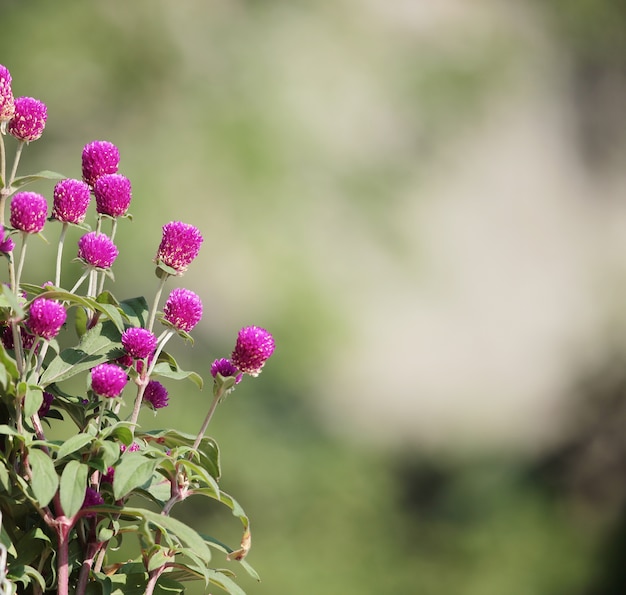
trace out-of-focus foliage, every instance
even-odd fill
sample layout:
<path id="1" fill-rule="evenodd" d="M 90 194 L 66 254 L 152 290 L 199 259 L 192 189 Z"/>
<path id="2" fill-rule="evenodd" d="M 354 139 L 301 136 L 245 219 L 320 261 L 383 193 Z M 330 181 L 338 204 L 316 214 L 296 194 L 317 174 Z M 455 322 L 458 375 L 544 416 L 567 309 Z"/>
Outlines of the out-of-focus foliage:
<path id="1" fill-rule="evenodd" d="M 78 2 L 4 2 L 1 15 L 0 61 L 19 73 L 49 106 L 48 141 L 40 162 L 70 175 L 81 145 L 97 137 L 114 139 L 126 156 L 121 169 L 133 180 L 134 200 L 130 210 L 153 222 L 155 232 L 133 241 L 157 244 L 161 224 L 178 217 L 198 223 L 208 235 L 201 260 L 208 307 L 204 332 L 225 349 L 209 354 L 201 338 L 193 348 L 197 368 L 228 352 L 234 331 L 251 317 L 275 331 L 278 347 L 272 368 L 264 372 L 265 396 L 241 389 L 221 407 L 214 434 L 228 454 L 223 462 L 226 491 L 237 492 L 252 521 L 254 544 L 249 558 L 263 578 L 249 592 L 280 594 L 432 593 L 462 595 L 518 594 L 611 595 L 624 590 L 623 579 L 607 560 L 620 543 L 618 516 L 623 494 L 598 514 L 594 503 L 567 482 L 555 486 L 548 480 L 559 475 L 562 451 L 578 441 L 580 426 L 550 452 L 531 456 L 457 453 L 451 436 L 449 453 L 384 451 L 366 434 L 356 444 L 338 439 L 334 412 L 319 413 L 326 371 L 352 337 L 347 314 L 358 307 L 333 285 L 339 277 L 363 292 L 385 285 L 388 270 L 376 251 L 362 246 L 382 246 L 397 272 L 414 279 L 421 265 L 411 260 L 398 228 L 406 195 L 422 184 L 432 169 L 453 176 L 445 165 L 447 143 L 479 121 L 489 107 L 486 98 L 509 85 L 527 49 L 490 20 L 491 10 L 455 17 L 455 2 L 447 3 L 458 34 L 442 28 L 438 17 L 422 28 L 387 26 L 410 5 L 436 11 L 426 3 L 367 3 L 367 11 L 356 2 L 185 2 L 185 6 L 156 0 Z M 617 1 L 526 3 L 555 26 L 553 43 L 576 58 L 584 76 L 569 78 L 575 102 L 587 96 L 589 75 L 610 72 L 609 82 L 623 75 L 624 14 Z M 152 278 L 151 264 L 134 257 L 131 243 L 116 275 L 118 282 L 142 292 Z M 191 392 L 171 396 L 172 425 L 195 432 L 197 409 L 207 395 Z M 609 154 L 622 155 L 618 126 L 607 109 L 594 110 L 594 92 L 580 102 L 581 123 L 599 115 L 607 118 L 593 138 L 605 141 L 604 130 L 616 133 Z M 189 501 L 184 514 L 208 528 L 226 522 L 217 513 L 202 518 Z M 379 375 L 401 375 L 404 370 L 384 368 Z M 592 401 L 599 387 L 592 385 L 584 394 Z M 609 83 L 608 102 L 618 97 Z M 337 271 L 344 257 L 352 266 Z M 44 255 L 40 275 L 46 281 Z"/>

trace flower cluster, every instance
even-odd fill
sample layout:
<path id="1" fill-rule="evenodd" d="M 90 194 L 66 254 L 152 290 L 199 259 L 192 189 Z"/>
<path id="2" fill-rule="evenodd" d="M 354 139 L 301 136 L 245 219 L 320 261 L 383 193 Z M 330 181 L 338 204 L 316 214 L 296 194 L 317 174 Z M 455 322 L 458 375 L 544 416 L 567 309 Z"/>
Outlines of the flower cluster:
<path id="1" fill-rule="evenodd" d="M 111 141 L 91 141 L 82 148 L 79 176 L 73 179 L 46 171 L 16 178 L 20 159 L 28 144 L 42 137 L 47 119 L 47 105 L 31 97 L 13 97 L 11 72 L 0 64 L 0 255 L 9 272 L 0 286 L 0 358 L 2 369 L 0 404 L 8 447 L 0 450 L 0 469 L 10 470 L 12 480 L 1 482 L 0 514 L 10 576 L 26 591 L 84 595 L 92 591 L 119 591 L 131 583 L 119 575 L 132 574 L 132 588 L 149 595 L 167 588 L 180 594 L 184 587 L 169 577 L 161 584 L 160 575 L 175 567 L 181 581 L 202 578 L 221 586 L 230 584 L 232 572 L 211 567 L 211 550 L 219 540 L 204 537 L 191 527 L 168 517 L 173 507 L 194 491 L 218 500 L 240 518 L 244 529 L 239 549 L 232 548 L 231 560 L 243 560 L 250 546 L 249 521 L 240 506 L 218 484 L 220 469 L 217 445 L 205 433 L 217 406 L 247 376 L 257 376 L 276 347 L 273 336 L 260 326 L 241 328 L 230 357 L 215 359 L 207 371 L 213 378 L 213 399 L 193 407 L 178 389 L 170 394 L 168 383 L 187 379 L 202 388 L 202 376 L 182 369 L 166 348 L 171 338 L 189 340 L 203 317 L 202 298 L 189 288 L 176 287 L 162 300 L 167 279 L 179 280 L 198 256 L 204 238 L 198 227 L 178 220 L 165 223 L 153 262 L 157 264 L 154 296 L 118 300 L 104 284 L 113 281 L 112 267 L 121 253 L 114 241 L 128 214 L 132 193 L 131 180 L 119 172 L 120 151 Z M 22 282 L 27 244 L 49 224 L 58 230 L 55 279 L 39 285 Z M 190 436 L 176 430 L 142 431 L 139 416 L 146 408 L 159 415 L 172 401 L 202 411 L 203 422 L 196 434 Z M 131 563 L 118 566 L 106 561 L 107 554 L 126 532 L 136 532 L 140 550 Z M 67 235 L 79 235 L 72 253 L 84 266 L 73 286 L 64 282 L 63 258 Z M 55 180 L 50 209 L 45 195 L 21 189 L 33 180 Z M 75 434 L 62 441 L 45 435 L 57 419 L 65 419 L 61 433 L 74 423 Z M 12 167 L 6 167 L 5 136 L 15 147 Z M 134 500 L 148 495 L 160 510 L 141 508 Z M 95 226 L 87 218 L 93 198 Z M 154 246 L 145 259 L 151 269 Z M 4 224 L 7 203 L 9 227 Z"/>

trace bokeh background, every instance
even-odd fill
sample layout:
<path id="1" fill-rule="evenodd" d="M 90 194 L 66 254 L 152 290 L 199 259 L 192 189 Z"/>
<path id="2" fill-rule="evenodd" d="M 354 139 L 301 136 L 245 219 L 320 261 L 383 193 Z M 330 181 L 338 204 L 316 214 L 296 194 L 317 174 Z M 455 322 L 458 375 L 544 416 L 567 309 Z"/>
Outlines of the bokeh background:
<path id="1" fill-rule="evenodd" d="M 210 431 L 222 445 L 225 489 L 237 497 L 252 519 L 253 547 L 248 559 L 261 575 L 261 584 L 241 577 L 250 594 L 614 595 L 626 592 L 626 403 L 626 12 L 622 2 L 609 0 L 316 0 L 125 0 L 92 1 L 0 0 L 0 62 L 12 70 L 14 94 L 35 96 L 49 105 L 45 135 L 25 151 L 21 174 L 49 168 L 79 178 L 81 147 L 95 138 L 115 142 L 122 154 L 120 171 L 133 181 L 132 222 L 122 221 L 117 237 L 121 252 L 115 267 L 117 297 L 152 296 L 156 285 L 152 261 L 163 223 L 176 219 L 198 224 L 206 237 L 200 257 L 177 284 L 201 294 L 206 310 L 193 347 L 179 343 L 172 349 L 183 365 L 208 377 L 211 360 L 229 354 L 239 327 L 255 323 L 273 331 L 278 347 L 259 380 L 246 380 L 220 408 Z M 211 397 L 190 384 L 169 384 L 171 406 L 157 414 L 141 413 L 144 424 L 196 432 Z M 237 545 L 239 521 L 202 503 L 186 501 L 177 515 L 202 531 Z M 54 251 L 40 241 L 29 246 L 28 280 L 43 282 L 51 277 Z M 38 189 L 51 198 L 51 183 Z M 56 231 L 45 232 L 52 246 Z"/>

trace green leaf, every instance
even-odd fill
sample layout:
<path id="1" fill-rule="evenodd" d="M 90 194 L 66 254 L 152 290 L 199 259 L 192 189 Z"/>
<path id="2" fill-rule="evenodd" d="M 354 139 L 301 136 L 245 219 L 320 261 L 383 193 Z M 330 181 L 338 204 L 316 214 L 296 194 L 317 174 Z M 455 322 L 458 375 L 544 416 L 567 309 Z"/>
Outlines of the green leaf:
<path id="1" fill-rule="evenodd" d="M 188 379 L 194 383 L 200 390 L 203 388 L 203 380 L 201 376 L 195 372 L 182 370 L 174 360 L 174 363 L 168 362 L 161 362 L 155 365 L 153 371 L 153 375 L 160 376 L 177 380 Z"/>
<path id="2" fill-rule="evenodd" d="M 120 301 L 120 306 L 128 318 L 128 322 L 133 326 L 140 327 L 145 327 L 149 310 L 149 307 L 147 302 L 143 296 Z"/>
<path id="3" fill-rule="evenodd" d="M 50 362 L 40 381 L 41 386 L 45 387 L 53 383 L 65 380 L 98 364 L 115 359 L 121 347 L 119 331 L 110 322 L 97 325 L 85 333 L 77 347 L 65 349 Z"/>
<path id="4" fill-rule="evenodd" d="M 15 360 L 6 352 L 4 346 L 0 345 L 0 382 L 5 390 L 10 383 L 11 380 L 18 378 L 18 373 Z"/>
<path id="5" fill-rule="evenodd" d="M 87 444 L 93 441 L 94 438 L 90 435 L 84 433 L 80 433 L 72 436 L 67 440 L 61 444 L 57 453 L 57 457 L 56 461 L 57 463 L 63 460 L 68 455 L 80 449 Z"/>
<path id="6" fill-rule="evenodd" d="M 67 177 L 59 173 L 48 170 L 43 170 L 33 174 L 32 174 L 15 178 L 11 186 L 11 192 L 33 182 L 44 180 L 61 180 Z"/>
<path id="7" fill-rule="evenodd" d="M 218 586 L 224 590 L 231 595 L 246 595 L 242 588 L 234 582 L 231 578 L 227 576 L 222 572 L 214 570 L 210 570 L 210 576 L 209 578 L 210 582 Z"/>
<path id="8" fill-rule="evenodd" d="M 156 465 L 156 461 L 147 458 L 141 454 L 129 452 L 124 455 L 115 469 L 115 474 L 113 484 L 114 499 L 119 500 L 128 494 L 134 489 L 144 485 L 151 479 Z"/>
<path id="9" fill-rule="evenodd" d="M 75 460 L 71 460 L 65 467 L 62 474 L 60 484 L 60 497 L 61 505 L 66 516 L 71 518 L 80 510 L 85 498 L 89 468 L 88 466 Z"/>
<path id="10" fill-rule="evenodd" d="M 37 412 L 43 403 L 43 391 L 40 387 L 29 385 L 24 398 L 23 413 L 25 417 L 29 418 Z"/>
<path id="11" fill-rule="evenodd" d="M 28 457 L 32 472 L 31 485 L 34 494 L 40 506 L 43 507 L 47 506 L 54 496 L 59 485 L 59 480 L 52 461 L 48 454 L 39 449 L 34 448 L 29 450 Z"/>

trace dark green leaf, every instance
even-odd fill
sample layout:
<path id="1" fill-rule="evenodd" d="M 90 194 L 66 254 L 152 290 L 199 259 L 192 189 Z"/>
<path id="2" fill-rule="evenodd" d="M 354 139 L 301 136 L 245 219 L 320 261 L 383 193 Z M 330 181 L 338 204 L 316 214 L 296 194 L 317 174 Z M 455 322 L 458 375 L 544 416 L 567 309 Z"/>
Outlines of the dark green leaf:
<path id="1" fill-rule="evenodd" d="M 149 310 L 149 307 L 144 297 L 142 296 L 124 300 L 120 303 L 120 306 L 127 316 L 130 324 L 137 327 L 145 327 Z"/>
<path id="2" fill-rule="evenodd" d="M 29 451 L 28 456 L 32 472 L 31 485 L 34 494 L 40 506 L 43 507 L 47 506 L 54 496 L 57 490 L 59 483 L 59 479 L 57 475 L 52 461 L 48 454 L 38 449 L 34 448 Z"/>
<path id="3" fill-rule="evenodd" d="M 60 497 L 61 505 L 66 516 L 71 518 L 80 510 L 85 498 L 89 468 L 88 466 L 75 460 L 71 460 L 65 467 L 61 476 L 60 489 Z"/>

